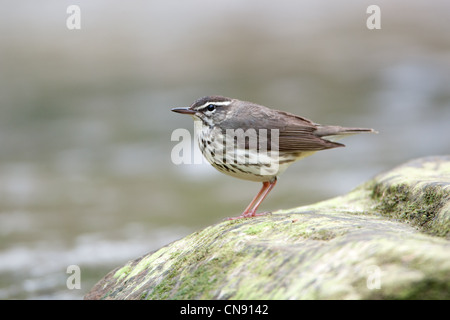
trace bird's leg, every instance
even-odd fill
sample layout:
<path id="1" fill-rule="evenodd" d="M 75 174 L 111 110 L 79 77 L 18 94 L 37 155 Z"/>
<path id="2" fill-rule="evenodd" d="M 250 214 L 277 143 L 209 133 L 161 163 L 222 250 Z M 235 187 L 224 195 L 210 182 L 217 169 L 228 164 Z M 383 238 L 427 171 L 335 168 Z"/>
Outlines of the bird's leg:
<path id="1" fill-rule="evenodd" d="M 244 216 L 248 215 L 248 214 L 255 204 L 260 198 L 263 193 L 265 193 L 265 192 L 270 185 L 270 183 L 268 182 L 263 182 L 263 186 L 262 187 L 258 193 L 253 199 L 246 209 L 244 211 L 242 214 Z"/>
<path id="2" fill-rule="evenodd" d="M 241 215 L 236 217 L 228 218 L 226 219 L 229 220 L 233 220 L 242 218 L 246 218 L 251 216 L 251 214 L 249 214 L 250 210 L 259 199 L 261 196 L 266 190 L 270 185 L 270 183 L 268 182 L 263 182 L 263 185 L 261 189 Z"/>
<path id="3" fill-rule="evenodd" d="M 275 176 L 274 180 L 263 182 L 263 185 L 261 189 L 248 206 L 240 216 L 232 218 L 228 218 L 228 220 L 232 220 L 257 216 L 266 214 L 267 213 L 257 214 L 256 215 L 256 211 L 259 206 L 268 194 L 273 188 L 275 185 L 277 180 Z"/>
<path id="4" fill-rule="evenodd" d="M 257 214 L 256 211 L 262 202 L 267 196 L 274 187 L 275 186 L 277 181 L 276 176 L 274 179 L 268 182 L 264 182 L 268 184 L 268 185 L 264 187 L 263 185 L 263 189 L 265 189 L 262 195 L 258 201 L 256 203 L 250 212 L 248 212 L 248 216 L 255 217 L 253 216 L 264 215 L 267 213 Z"/>

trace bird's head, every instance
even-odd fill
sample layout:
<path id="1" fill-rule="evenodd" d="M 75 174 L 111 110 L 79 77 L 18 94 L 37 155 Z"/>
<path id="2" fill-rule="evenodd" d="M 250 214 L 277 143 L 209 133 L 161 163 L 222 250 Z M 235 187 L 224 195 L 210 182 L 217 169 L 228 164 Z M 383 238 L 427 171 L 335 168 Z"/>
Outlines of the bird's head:
<path id="1" fill-rule="evenodd" d="M 171 109 L 171 111 L 183 114 L 191 115 L 194 119 L 198 119 L 202 121 L 205 126 L 213 127 L 218 124 L 225 120 L 232 110 L 235 99 L 233 99 L 221 96 L 207 96 L 201 98 L 197 100 L 189 107 L 175 108 Z"/>

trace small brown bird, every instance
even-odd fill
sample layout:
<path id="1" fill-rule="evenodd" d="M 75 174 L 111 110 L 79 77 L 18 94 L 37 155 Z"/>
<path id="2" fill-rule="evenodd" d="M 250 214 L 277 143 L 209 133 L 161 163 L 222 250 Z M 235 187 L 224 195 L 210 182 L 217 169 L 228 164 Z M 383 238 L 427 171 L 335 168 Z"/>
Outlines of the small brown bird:
<path id="1" fill-rule="evenodd" d="M 246 218 L 262 215 L 267 213 L 256 214 L 256 210 L 275 185 L 277 180 L 277 176 L 284 172 L 288 166 L 297 161 L 318 151 L 345 146 L 332 140 L 345 136 L 360 133 L 377 133 L 373 129 L 361 128 L 348 128 L 337 126 L 328 126 L 317 124 L 305 118 L 286 112 L 272 109 L 258 104 L 220 96 L 207 96 L 197 100 L 189 108 L 172 108 L 174 112 L 191 115 L 195 120 L 199 121 L 200 128 L 196 130 L 196 137 L 203 155 L 213 167 L 221 172 L 241 179 L 262 182 L 262 188 L 241 215 L 232 219 Z"/>

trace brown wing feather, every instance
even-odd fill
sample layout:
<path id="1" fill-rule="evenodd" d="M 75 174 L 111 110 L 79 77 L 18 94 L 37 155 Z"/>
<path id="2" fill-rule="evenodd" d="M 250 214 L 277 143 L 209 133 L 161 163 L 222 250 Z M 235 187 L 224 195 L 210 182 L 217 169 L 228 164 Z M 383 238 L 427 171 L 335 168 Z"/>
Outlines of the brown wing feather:
<path id="1" fill-rule="evenodd" d="M 267 150 L 277 150 L 283 152 L 317 151 L 332 148 L 345 146 L 343 144 L 332 142 L 321 138 L 315 134 L 318 125 L 307 119 L 299 116 L 282 111 L 275 110 L 265 107 L 253 104 L 247 102 L 246 109 L 239 109 L 239 113 L 227 120 L 222 122 L 222 128 L 233 129 L 242 129 L 245 131 L 251 128 L 257 131 L 259 143 L 263 145 L 267 144 Z M 276 139 L 271 137 L 271 129 L 279 130 L 278 145 L 276 145 Z M 260 134 L 260 129 L 267 129 L 267 137 Z M 244 147 L 248 148 L 248 141 Z"/>
<path id="2" fill-rule="evenodd" d="M 315 134 L 316 131 L 319 125 L 316 124 L 310 120 L 284 111 L 271 110 L 275 112 L 273 119 L 274 119 L 272 128 L 275 128 L 279 129 L 279 143 L 278 150 L 281 152 L 292 152 L 315 151 L 344 146 L 343 144 L 332 142 L 321 138 Z"/>

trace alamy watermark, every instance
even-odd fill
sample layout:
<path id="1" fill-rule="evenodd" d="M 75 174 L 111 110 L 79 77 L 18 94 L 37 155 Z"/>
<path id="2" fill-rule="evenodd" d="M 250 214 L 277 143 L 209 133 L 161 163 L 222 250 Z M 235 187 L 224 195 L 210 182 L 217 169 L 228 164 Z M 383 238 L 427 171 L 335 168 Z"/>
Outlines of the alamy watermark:
<path id="1" fill-rule="evenodd" d="M 70 290 L 77 289 L 81 289 L 81 270 L 79 266 L 77 265 L 69 265 L 66 270 L 66 273 L 71 275 L 67 277 L 66 283 L 66 287 Z"/>
<path id="2" fill-rule="evenodd" d="M 81 10 L 80 6 L 76 5 L 69 5 L 66 10 L 66 13 L 70 15 L 66 18 L 66 27 L 70 30 L 81 30 Z M 366 10 L 366 13 L 371 15 L 366 19 L 366 25 L 368 29 L 372 30 L 377 29 L 381 29 L 381 8 L 377 5 L 369 5 Z"/>
<path id="3" fill-rule="evenodd" d="M 376 290 L 381 289 L 381 270 L 379 266 L 375 265 L 371 265 L 366 268 L 367 277 L 366 284 L 366 285 L 369 290 Z"/>
<path id="4" fill-rule="evenodd" d="M 66 12 L 69 15 L 66 20 L 66 27 L 70 30 L 77 30 L 81 29 L 81 10 L 79 6 L 77 5 L 71 5 L 67 7 Z"/>
<path id="5" fill-rule="evenodd" d="M 366 25 L 369 30 L 380 29 L 381 29 L 381 10 L 379 6 L 377 5 L 371 5 L 367 7 L 366 13 L 371 15 L 367 18 L 366 23 Z"/>
<path id="6" fill-rule="evenodd" d="M 193 136 L 187 129 L 180 128 L 173 131 L 170 140 L 179 142 L 172 148 L 171 155 L 171 162 L 177 165 L 184 164 L 201 164 L 207 162 L 223 165 L 256 165 L 260 167 L 259 175 L 272 175 L 278 171 L 279 167 L 279 129 L 259 129 L 249 128 L 245 130 L 241 128 L 231 129 L 226 129 L 225 132 L 217 133 L 208 132 L 211 130 L 200 121 L 196 120 L 194 123 L 194 132 Z M 193 146 L 198 145 L 200 150 Z"/>

